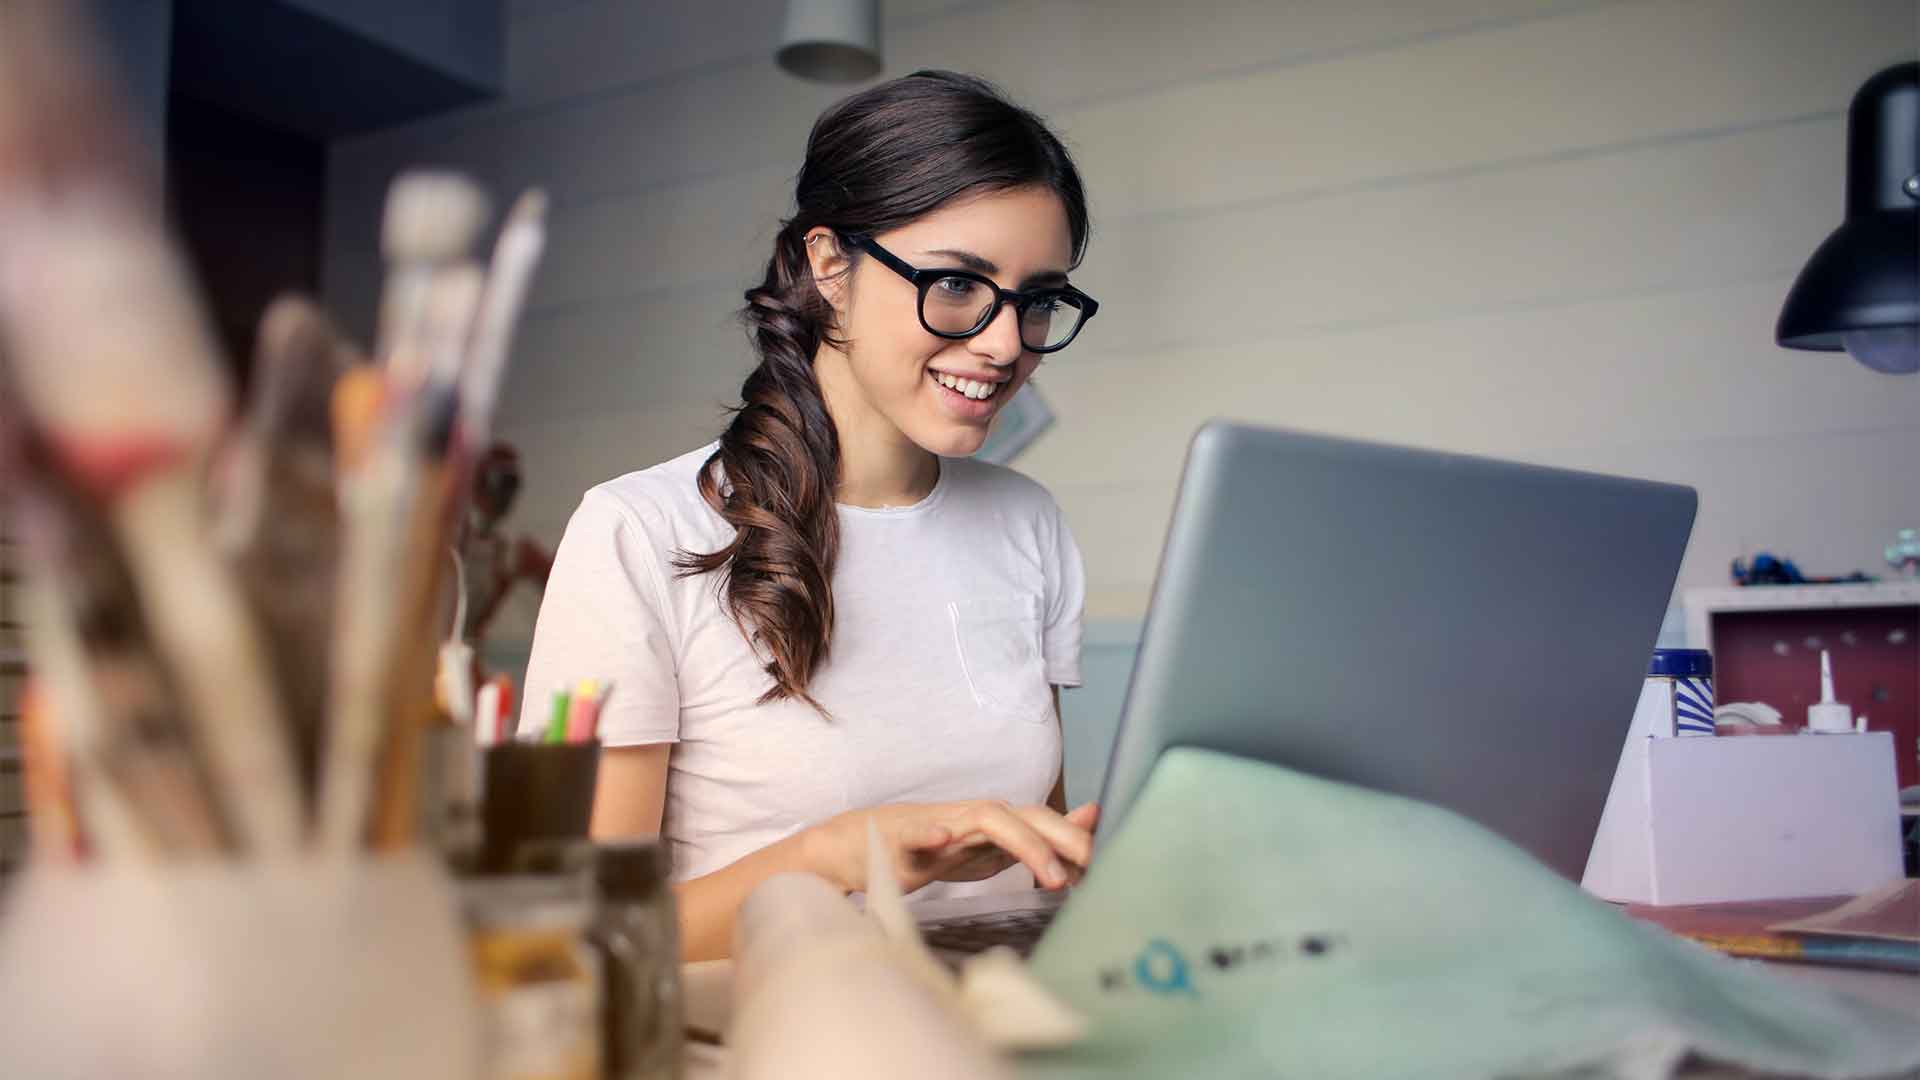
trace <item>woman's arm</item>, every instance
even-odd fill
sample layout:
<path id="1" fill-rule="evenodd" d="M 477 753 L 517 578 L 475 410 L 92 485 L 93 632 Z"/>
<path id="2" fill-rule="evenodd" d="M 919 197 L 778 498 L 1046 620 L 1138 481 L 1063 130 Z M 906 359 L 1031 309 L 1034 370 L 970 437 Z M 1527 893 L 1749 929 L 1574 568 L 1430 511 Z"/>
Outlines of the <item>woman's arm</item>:
<path id="1" fill-rule="evenodd" d="M 659 744 L 603 749 L 600 756 L 589 834 L 596 840 L 643 839 L 657 837 L 661 830 L 670 744 Z"/>
<path id="2" fill-rule="evenodd" d="M 683 961 L 719 958 L 729 954 L 734 916 L 750 891 L 768 877 L 784 871 L 816 869 L 804 856 L 804 843 L 799 835 L 757 851 L 721 870 L 675 886 Z M 599 767 L 590 831 L 595 840 L 657 837 L 662 823 L 670 744 L 604 749 Z"/>
<path id="3" fill-rule="evenodd" d="M 855 889 L 864 881 L 868 823 L 877 828 L 901 873 L 903 890 L 911 891 L 935 879 L 973 880 L 994 873 L 1015 861 L 1026 863 L 1043 883 L 1056 888 L 1068 884 L 1090 857 L 1093 810 L 1089 807 L 1064 816 L 1038 807 L 1020 809 L 994 802 L 892 805 L 845 813 L 758 850 L 717 871 L 675 886 L 684 961 L 715 959 L 729 955 L 737 910 L 756 886 L 775 874 L 791 871 L 816 873 L 843 890 Z M 595 840 L 655 836 L 660 832 L 670 748 L 668 744 L 603 750 L 590 830 Z"/>

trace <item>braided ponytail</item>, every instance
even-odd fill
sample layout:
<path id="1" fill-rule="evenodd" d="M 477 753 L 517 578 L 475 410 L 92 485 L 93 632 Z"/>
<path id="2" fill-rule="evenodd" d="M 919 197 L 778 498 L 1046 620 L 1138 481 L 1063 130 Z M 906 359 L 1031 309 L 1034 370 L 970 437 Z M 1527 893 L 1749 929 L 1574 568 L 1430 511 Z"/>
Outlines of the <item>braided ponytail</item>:
<path id="1" fill-rule="evenodd" d="M 761 362 L 744 382 L 734 416 L 697 480 L 702 497 L 737 530 L 731 544 L 708 554 L 678 553 L 674 564 L 684 575 L 729 568 L 725 602 L 731 616 L 773 657 L 766 669 L 776 684 L 760 698 L 760 703 L 795 697 L 824 712 L 805 689 L 828 652 L 833 625 L 832 574 L 840 537 L 834 499 L 839 470 L 838 438 L 811 366 L 816 348 L 830 340 L 831 311 L 817 291 L 798 222 L 788 222 L 780 232 L 762 284 L 746 292 L 742 316 Z M 713 467 L 718 462 L 730 487 L 722 492 Z"/>

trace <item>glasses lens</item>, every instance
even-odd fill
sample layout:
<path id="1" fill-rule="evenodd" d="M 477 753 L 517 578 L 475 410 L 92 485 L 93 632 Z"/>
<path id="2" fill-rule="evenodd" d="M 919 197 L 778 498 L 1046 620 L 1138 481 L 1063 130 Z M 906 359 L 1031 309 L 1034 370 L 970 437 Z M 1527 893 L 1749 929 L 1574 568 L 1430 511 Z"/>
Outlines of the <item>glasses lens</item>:
<path id="1" fill-rule="evenodd" d="M 1055 348 L 1072 338 L 1084 317 L 1081 299 L 1073 293 L 1045 293 L 1028 305 L 1021 321 L 1022 342 L 1030 349 L 1041 350 Z"/>
<path id="2" fill-rule="evenodd" d="M 961 276 L 950 276 L 936 279 L 924 291 L 921 307 L 923 320 L 936 333 L 962 335 L 972 332 L 982 320 L 994 299 L 994 291 L 979 281 Z"/>

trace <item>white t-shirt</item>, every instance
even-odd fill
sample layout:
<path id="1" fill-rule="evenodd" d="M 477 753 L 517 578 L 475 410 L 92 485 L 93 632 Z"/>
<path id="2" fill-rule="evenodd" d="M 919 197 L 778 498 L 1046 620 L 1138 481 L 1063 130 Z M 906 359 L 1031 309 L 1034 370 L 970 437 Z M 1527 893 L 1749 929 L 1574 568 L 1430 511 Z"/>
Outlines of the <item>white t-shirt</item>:
<path id="1" fill-rule="evenodd" d="M 1084 570 L 1079 551 L 1053 498 L 1040 484 L 1010 469 L 968 459 L 942 458 L 935 489 L 915 506 L 882 509 L 839 506 L 840 546 L 832 584 L 836 620 L 827 658 L 808 688 L 833 719 L 796 700 L 757 704 L 772 682 L 758 653 L 720 603 L 721 573 L 680 576 L 672 563 L 674 551 L 712 552 L 730 542 L 735 530 L 701 499 L 695 478 L 717 443 L 588 490 L 558 549 L 539 615 L 523 695 L 521 731 L 543 728 L 554 691 L 589 678 L 614 684 L 598 726 L 606 747 L 671 743 L 662 835 L 671 843 L 675 880 L 698 877 L 847 809 L 890 803 L 999 798 L 1015 805 L 1044 803 L 1060 769 L 1061 741 L 1049 685 L 1080 685 Z M 1017 866 L 990 886 L 1003 889 L 1030 879 Z M 935 885 L 925 895 L 954 895 L 983 889 Z"/>

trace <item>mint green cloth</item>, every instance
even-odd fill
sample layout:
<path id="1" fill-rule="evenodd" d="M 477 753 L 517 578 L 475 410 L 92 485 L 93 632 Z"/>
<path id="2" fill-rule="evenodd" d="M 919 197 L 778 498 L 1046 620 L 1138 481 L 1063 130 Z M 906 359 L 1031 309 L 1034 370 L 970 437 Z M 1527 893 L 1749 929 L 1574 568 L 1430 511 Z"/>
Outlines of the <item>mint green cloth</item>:
<path id="1" fill-rule="evenodd" d="M 1843 1077 L 1904 1075 L 1920 1066 L 1920 1022 L 1825 990 L 1786 983 L 1756 964 L 1736 962 L 1632 921 L 1477 824 L 1439 808 L 1223 754 L 1181 748 L 1165 755 L 1129 816 L 1042 942 L 1031 966 L 1039 979 L 1091 1019 L 1089 1038 L 1071 1050 L 1021 1058 L 1022 1076 L 1421 1078 L 1550 1075 L 1662 1077 L 1693 1053 L 1709 1061 L 1774 1074 Z"/>

